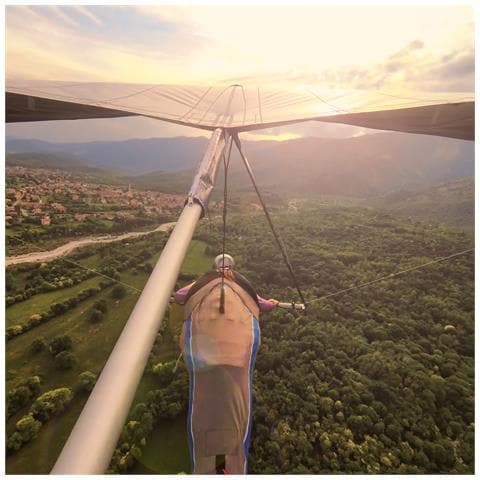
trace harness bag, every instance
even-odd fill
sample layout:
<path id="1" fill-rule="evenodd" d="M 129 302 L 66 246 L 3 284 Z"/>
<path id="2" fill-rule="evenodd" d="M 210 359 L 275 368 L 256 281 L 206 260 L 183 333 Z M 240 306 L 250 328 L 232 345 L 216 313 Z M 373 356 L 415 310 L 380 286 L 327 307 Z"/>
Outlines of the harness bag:
<path id="1" fill-rule="evenodd" d="M 252 382 L 255 357 L 260 341 L 260 332 L 258 323 L 259 307 L 254 296 L 233 280 L 224 279 L 224 313 L 219 312 L 222 284 L 222 278 L 217 275 L 209 275 L 192 288 L 185 304 L 184 317 L 180 344 L 189 373 L 189 410 L 187 424 L 188 439 L 193 474 L 215 474 L 215 456 L 225 454 L 225 463 L 228 473 L 247 474 L 247 460 L 251 427 Z"/>
<path id="2" fill-rule="evenodd" d="M 191 322 L 188 349 L 193 361 L 193 366 L 196 371 L 210 366 L 225 365 L 240 367 L 248 366 L 252 350 L 253 334 L 253 317 L 258 320 L 259 312 L 259 307 L 250 294 L 235 282 L 224 278 L 225 310 L 223 314 L 219 312 L 222 278 L 216 277 L 196 291 L 186 301 L 184 314 L 185 320 L 191 318 Z M 186 324 L 184 323 L 180 340 L 180 346 L 184 354 L 186 347 Z"/>

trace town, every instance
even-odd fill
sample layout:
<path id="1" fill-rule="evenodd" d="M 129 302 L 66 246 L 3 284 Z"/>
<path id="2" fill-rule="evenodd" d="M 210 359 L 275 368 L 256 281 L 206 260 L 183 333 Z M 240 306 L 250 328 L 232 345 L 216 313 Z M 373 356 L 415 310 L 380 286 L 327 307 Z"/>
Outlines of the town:
<path id="1" fill-rule="evenodd" d="M 136 190 L 129 185 L 110 185 L 102 183 L 93 183 L 90 177 L 83 178 L 68 172 L 43 168 L 31 168 L 20 166 L 8 166 L 6 170 L 6 187 L 5 216 L 6 226 L 17 226 L 23 223 L 36 224 L 43 226 L 96 219 L 107 221 L 115 221 L 135 218 L 139 216 L 152 218 L 175 213 L 184 204 L 184 197 L 180 195 L 161 193 L 162 192 Z"/>

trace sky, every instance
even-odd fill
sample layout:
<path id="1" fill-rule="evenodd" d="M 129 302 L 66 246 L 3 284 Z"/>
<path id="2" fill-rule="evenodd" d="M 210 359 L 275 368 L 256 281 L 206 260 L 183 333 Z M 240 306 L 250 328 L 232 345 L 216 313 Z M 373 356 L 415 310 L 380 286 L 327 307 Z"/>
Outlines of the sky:
<path id="1" fill-rule="evenodd" d="M 470 6 L 439 4 L 392 6 L 352 4 L 266 5 L 195 5 L 128 6 L 6 6 L 6 76 L 32 79 L 148 83 L 251 83 L 276 86 L 333 84 L 340 88 L 365 90 L 474 93 L 474 9 Z M 53 122 L 7 125 L 5 133 L 9 136 L 59 141 L 115 140 L 180 135 L 195 136 L 205 134 L 193 128 L 170 125 L 153 119 L 125 118 L 120 119 Z M 279 140 L 309 135 L 338 137 L 360 135 L 367 132 L 360 128 L 311 122 L 303 125 L 271 129 L 248 135 L 253 139 L 273 138 Z"/>

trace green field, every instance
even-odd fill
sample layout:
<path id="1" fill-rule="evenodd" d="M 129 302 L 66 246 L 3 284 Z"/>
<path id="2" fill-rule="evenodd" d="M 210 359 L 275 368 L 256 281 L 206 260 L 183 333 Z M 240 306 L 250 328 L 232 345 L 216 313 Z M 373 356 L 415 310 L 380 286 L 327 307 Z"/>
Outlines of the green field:
<path id="1" fill-rule="evenodd" d="M 42 392 L 65 386 L 73 388 L 77 381 L 78 374 L 87 370 L 97 374 L 101 371 L 138 297 L 138 293 L 127 288 L 127 295 L 120 300 L 111 299 L 111 286 L 97 295 L 82 302 L 73 309 L 9 341 L 6 346 L 7 390 L 14 388 L 21 380 L 33 375 L 40 375 L 42 380 Z M 76 397 L 64 413 L 43 425 L 37 438 L 7 457 L 6 470 L 8 474 L 45 474 L 50 471 L 86 399 Z M 160 468 L 163 473 L 175 473 L 188 467 L 188 454 L 185 435 L 184 420 L 180 429 L 174 420 L 170 425 L 159 425 L 157 430 L 152 433 L 145 452 L 154 452 L 163 431 L 168 434 L 162 438 L 169 445 L 174 441 L 176 455 L 160 461 L 155 468 Z M 96 285 L 103 277 L 96 277 L 69 288 L 38 295 L 7 309 L 7 324 L 23 323 L 32 314 L 47 310 L 51 303 L 61 301 L 87 287 Z M 72 351 L 78 359 L 78 365 L 71 370 L 62 373 L 54 368 L 53 358 L 47 350 L 36 354 L 29 353 L 29 348 L 33 340 L 43 337 L 47 342 L 60 333 L 71 336 L 74 345 Z M 212 259 L 205 255 L 205 243 L 193 240 L 181 271 L 185 274 L 198 275 L 211 267 Z M 150 390 L 158 388 L 154 374 L 146 373 L 141 380 L 133 405 L 141 401 Z M 94 302 L 102 298 L 107 299 L 108 311 L 101 323 L 90 323 L 88 316 Z M 146 273 L 135 273 L 127 271 L 121 273 L 121 281 L 142 290 L 148 276 Z M 177 357 L 178 349 L 172 345 L 158 346 L 154 353 L 158 360 Z M 7 421 L 7 435 L 14 430 L 15 422 L 29 411 L 29 404 Z M 97 253 L 80 261 L 92 268 L 98 258 Z M 153 265 L 160 252 L 146 260 Z M 139 245 L 149 244 L 146 237 Z M 126 252 L 133 247 L 124 246 Z M 147 460 L 151 453 L 145 453 Z M 161 449 L 167 451 L 167 446 Z"/>
<path id="2" fill-rule="evenodd" d="M 71 287 L 45 293 L 40 295 L 36 295 L 22 302 L 12 305 L 6 309 L 6 326 L 17 325 L 23 325 L 28 321 L 31 315 L 46 312 L 52 304 L 62 302 L 78 294 L 80 291 L 90 287 L 97 287 L 102 278 L 100 277 L 94 277 Z"/>
<path id="3" fill-rule="evenodd" d="M 181 415 L 174 420 L 169 422 L 164 422 L 158 426 L 148 439 L 148 443 L 142 452 L 142 457 L 135 466 L 131 469 L 130 474 L 146 474 L 150 475 L 159 474 L 175 474 L 183 472 L 188 473 L 191 469 L 187 443 L 186 426 L 187 423 L 186 416 Z"/>
<path id="4" fill-rule="evenodd" d="M 189 249 L 189 253 L 186 257 L 183 263 L 181 268 L 181 272 L 185 274 L 199 274 L 207 271 L 211 268 L 213 263 L 213 259 L 204 253 L 206 247 L 205 243 L 197 240 L 193 240 L 190 245 Z"/>

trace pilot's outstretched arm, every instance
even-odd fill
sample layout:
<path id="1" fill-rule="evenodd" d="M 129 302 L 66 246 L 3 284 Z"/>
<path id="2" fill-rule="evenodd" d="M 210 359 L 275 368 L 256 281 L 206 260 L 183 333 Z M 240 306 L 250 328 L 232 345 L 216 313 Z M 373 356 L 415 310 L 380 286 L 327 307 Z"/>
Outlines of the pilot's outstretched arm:
<path id="1" fill-rule="evenodd" d="M 178 304 L 183 305 L 185 302 L 185 300 L 190 289 L 194 283 L 195 282 L 193 282 L 176 291 L 174 297 L 174 302 Z"/>
<path id="2" fill-rule="evenodd" d="M 274 309 L 278 304 L 279 303 L 276 299 L 271 299 L 267 300 L 257 295 L 257 299 L 260 309 L 260 311 L 265 313 L 270 311 Z"/>

